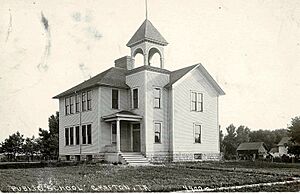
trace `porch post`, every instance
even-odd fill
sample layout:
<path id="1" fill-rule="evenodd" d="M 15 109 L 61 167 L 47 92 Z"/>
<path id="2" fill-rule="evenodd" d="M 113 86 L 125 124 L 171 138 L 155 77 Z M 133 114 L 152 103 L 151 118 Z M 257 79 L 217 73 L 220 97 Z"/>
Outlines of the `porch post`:
<path id="1" fill-rule="evenodd" d="M 116 121 L 116 136 L 117 134 L 116 139 L 116 143 L 117 153 L 120 153 L 120 120 L 119 117 Z"/>

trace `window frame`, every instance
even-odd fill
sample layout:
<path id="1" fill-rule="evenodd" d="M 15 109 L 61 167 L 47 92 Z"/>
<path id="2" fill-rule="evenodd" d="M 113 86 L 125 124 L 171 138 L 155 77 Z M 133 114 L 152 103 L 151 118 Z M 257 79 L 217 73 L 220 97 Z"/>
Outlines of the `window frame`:
<path id="1" fill-rule="evenodd" d="M 69 115 L 70 114 L 69 111 L 69 107 L 70 106 L 69 102 L 70 104 L 69 97 L 65 97 L 65 115 Z"/>
<path id="2" fill-rule="evenodd" d="M 87 140 L 87 144 L 90 145 L 92 144 L 92 124 L 87 124 L 86 127 L 86 131 L 87 135 L 86 133 Z"/>
<path id="3" fill-rule="evenodd" d="M 120 109 L 120 105 L 119 107 L 120 103 L 119 101 L 120 99 L 120 94 L 119 96 L 120 91 L 117 89 L 112 89 L 111 92 L 111 108 L 114 109 Z M 114 99 L 114 92 L 118 92 L 116 93 L 117 95 L 117 99 Z M 115 103 L 116 101 L 116 107 L 114 107 Z"/>
<path id="4" fill-rule="evenodd" d="M 191 91 L 190 92 L 190 111 L 195 112 L 203 112 L 204 107 L 203 104 L 203 99 L 204 97 L 203 92 Z M 193 99 L 193 98 L 195 94 L 195 99 Z"/>
<path id="5" fill-rule="evenodd" d="M 70 145 L 69 134 L 70 134 L 69 131 L 69 127 L 65 127 L 65 146 L 69 146 Z"/>
<path id="6" fill-rule="evenodd" d="M 80 126 L 78 125 L 79 126 L 75 126 L 75 145 L 80 145 Z"/>
<path id="7" fill-rule="evenodd" d="M 87 103 L 86 107 L 87 105 L 86 110 L 88 111 L 92 110 L 92 90 L 88 90 L 87 92 L 86 90 L 86 99 L 87 102 L 86 105 Z"/>
<path id="8" fill-rule="evenodd" d="M 194 123 L 193 126 L 193 133 L 194 131 L 193 135 L 194 139 L 193 137 L 194 144 L 202 144 L 202 124 L 200 123 Z M 198 133 L 196 133 L 196 127 L 199 126 L 200 128 L 200 132 Z M 199 142 L 196 141 L 196 137 L 199 138 Z M 198 134 L 198 137 L 195 135 Z"/>
<path id="9" fill-rule="evenodd" d="M 113 122 L 111 124 L 111 143 L 112 145 L 116 145 L 117 141 L 117 137 L 116 139 L 117 134 L 117 124 Z M 115 127 L 115 128 L 114 130 L 113 128 L 113 124 Z M 115 130 L 115 134 L 112 132 Z M 115 135 L 115 137 L 115 138 L 112 137 Z M 115 139 L 115 141 L 113 141 L 114 139 Z"/>
<path id="10" fill-rule="evenodd" d="M 154 129 L 154 144 L 162 144 L 162 125 L 163 127 L 162 121 L 154 121 L 154 125 L 153 123 Z M 159 124 L 160 128 L 158 134 L 159 132 L 159 140 L 160 141 L 156 142 L 156 135 L 157 131 L 156 130 L 156 125 Z"/>
<path id="11" fill-rule="evenodd" d="M 82 104 L 81 108 L 82 112 L 88 111 L 87 110 L 87 96 L 86 92 L 82 92 L 81 97 L 81 106 Z"/>
<path id="12" fill-rule="evenodd" d="M 70 127 L 69 128 L 69 142 L 70 144 L 68 145 L 73 146 L 74 144 L 74 127 L 72 126 Z"/>
<path id="13" fill-rule="evenodd" d="M 82 140 L 81 144 L 83 145 L 87 145 L 87 140 L 86 142 L 87 138 L 85 137 L 87 137 L 86 133 L 87 135 L 86 131 L 87 133 L 87 129 L 86 125 L 82 125 L 81 128 L 81 134 Z"/>
<path id="14" fill-rule="evenodd" d="M 159 87 L 154 87 L 153 92 L 153 107 L 156 109 L 161 109 L 162 107 L 162 89 Z M 160 92 L 159 93 L 159 95 L 160 96 L 156 97 L 156 91 Z M 159 105 L 157 108 L 156 104 L 156 100 L 158 100 Z"/>
<path id="15" fill-rule="evenodd" d="M 81 103 L 80 104 L 81 98 L 80 99 L 81 95 L 82 94 L 76 94 L 75 97 L 75 113 L 79 113 L 81 111 L 80 107 Z"/>
<path id="16" fill-rule="evenodd" d="M 69 99 L 69 103 L 70 107 L 68 108 L 70 108 L 69 112 L 70 114 L 74 114 L 74 101 L 75 97 L 74 96 L 70 96 Z"/>
<path id="17" fill-rule="evenodd" d="M 139 89 L 137 88 L 133 88 L 132 91 L 132 109 L 138 109 L 139 107 Z M 135 91 L 137 91 L 136 99 L 135 97 Z"/>

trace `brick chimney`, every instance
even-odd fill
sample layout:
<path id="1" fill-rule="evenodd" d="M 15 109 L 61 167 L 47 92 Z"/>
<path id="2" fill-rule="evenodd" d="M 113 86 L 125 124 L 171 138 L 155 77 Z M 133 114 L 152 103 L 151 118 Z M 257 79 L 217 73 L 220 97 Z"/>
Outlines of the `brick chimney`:
<path id="1" fill-rule="evenodd" d="M 123 57 L 122 57 L 118 59 L 115 60 L 115 67 L 117 67 L 125 69 L 130 70 L 134 68 L 134 59 L 129 56 L 125 56 Z"/>

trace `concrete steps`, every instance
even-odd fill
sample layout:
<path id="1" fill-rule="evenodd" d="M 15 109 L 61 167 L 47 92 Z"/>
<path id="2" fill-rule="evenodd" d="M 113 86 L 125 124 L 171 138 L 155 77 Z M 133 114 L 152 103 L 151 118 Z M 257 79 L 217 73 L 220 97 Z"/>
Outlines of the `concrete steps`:
<path id="1" fill-rule="evenodd" d="M 150 164 L 147 158 L 142 155 L 141 153 L 137 152 L 124 152 L 120 154 L 122 155 L 121 156 L 127 164 L 132 165 L 148 165 Z"/>

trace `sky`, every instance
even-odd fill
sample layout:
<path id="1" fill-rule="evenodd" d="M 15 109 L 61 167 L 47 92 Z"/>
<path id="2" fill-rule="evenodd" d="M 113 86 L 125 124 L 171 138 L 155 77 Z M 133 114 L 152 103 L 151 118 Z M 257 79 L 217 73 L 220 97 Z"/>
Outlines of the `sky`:
<path id="1" fill-rule="evenodd" d="M 253 130 L 286 128 L 292 118 L 300 115 L 300 0 L 254 0 L 250 1 L 230 0 L 159 0 L 148 0 L 148 18 L 170 44 L 165 49 L 165 69 L 174 70 L 198 63 L 202 64 L 225 91 L 226 95 L 219 98 L 219 110 L 220 124 L 223 131 L 230 124 L 247 126 Z M 38 136 L 38 127 L 48 129 L 48 117 L 58 111 L 58 100 L 51 97 L 113 66 L 115 59 L 130 54 L 130 49 L 125 45 L 145 19 L 145 0 L 87 0 L 69 1 L 53 0 L 49 1 L 1 0 L 0 17 L 0 142 L 18 130 L 27 137 Z"/>

